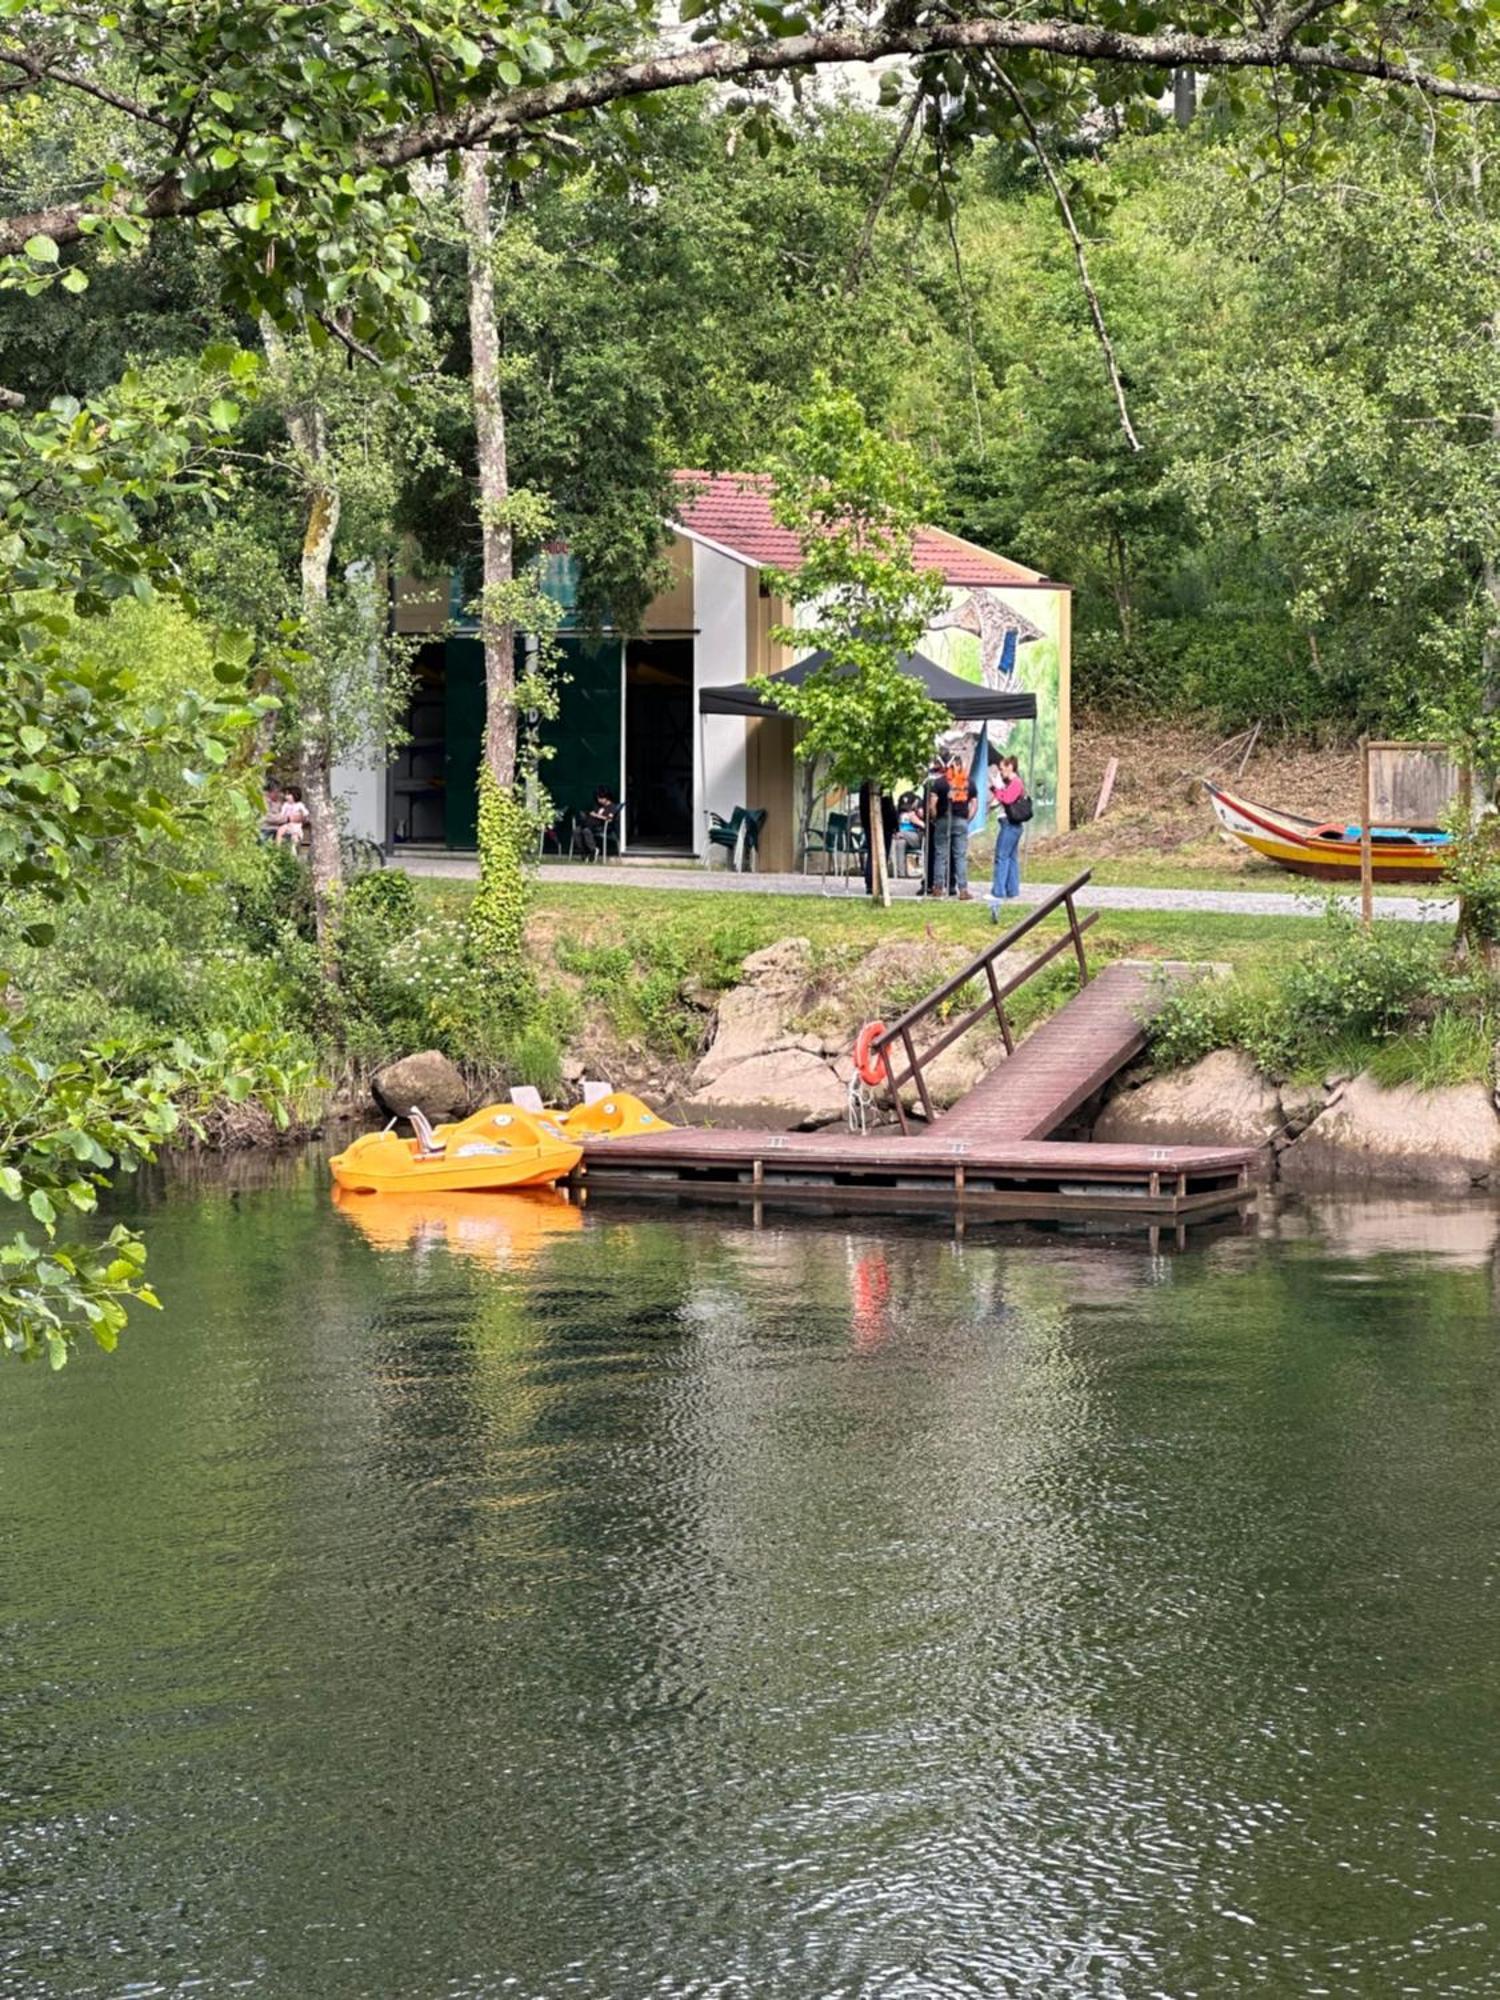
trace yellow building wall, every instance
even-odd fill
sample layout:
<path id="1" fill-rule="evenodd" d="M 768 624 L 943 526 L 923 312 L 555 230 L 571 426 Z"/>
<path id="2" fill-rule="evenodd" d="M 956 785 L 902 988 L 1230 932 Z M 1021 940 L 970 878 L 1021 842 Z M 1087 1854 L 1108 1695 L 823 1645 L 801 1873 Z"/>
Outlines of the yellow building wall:
<path id="1" fill-rule="evenodd" d="M 747 723 L 746 784 L 749 805 L 767 809 L 768 817 L 761 835 L 759 862 L 764 871 L 790 871 L 795 865 L 797 791 L 792 718 L 768 717 Z M 756 581 L 747 592 L 747 678 L 778 672 L 793 662 L 792 649 L 772 642 L 772 628 L 788 621 L 788 607 L 782 599 L 762 594 Z"/>
<path id="2" fill-rule="evenodd" d="M 675 536 L 666 551 L 671 574 L 669 583 L 651 602 L 645 613 L 643 628 L 647 633 L 686 635 L 694 630 L 693 545 Z"/>

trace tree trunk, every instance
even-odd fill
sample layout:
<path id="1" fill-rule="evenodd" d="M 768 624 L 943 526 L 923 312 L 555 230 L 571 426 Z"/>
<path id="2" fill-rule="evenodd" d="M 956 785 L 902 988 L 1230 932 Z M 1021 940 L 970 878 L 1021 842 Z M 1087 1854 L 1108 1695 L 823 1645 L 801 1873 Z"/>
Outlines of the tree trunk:
<path id="1" fill-rule="evenodd" d="M 870 804 L 867 831 L 871 868 L 871 895 L 887 908 L 891 907 L 892 895 L 886 859 L 883 825 L 882 789 L 877 781 L 871 780 L 869 791 Z"/>
<path id="2" fill-rule="evenodd" d="M 506 512 L 510 495 L 505 417 L 498 376 L 500 354 L 493 271 L 493 235 L 486 155 L 470 150 L 463 160 L 463 207 L 467 260 L 472 399 L 476 437 L 482 547 L 480 633 L 485 665 L 486 703 L 483 767 L 496 784 L 507 789 L 515 782 L 517 737 L 514 698 L 515 629 L 504 602 L 506 589 L 514 580 L 514 539 Z"/>
<path id="3" fill-rule="evenodd" d="M 482 557 L 479 627 L 485 668 L 486 720 L 479 780 L 478 834 L 480 881 L 470 916 L 470 952 L 500 983 L 500 991 L 519 1004 L 530 987 L 524 946 L 527 897 L 527 819 L 517 791 L 517 720 L 515 696 L 514 536 L 508 513 L 510 494 L 505 417 L 499 381 L 500 347 L 493 272 L 494 242 L 486 155 L 473 149 L 463 159 L 463 212 L 467 266 L 472 398 L 476 436 Z"/>
<path id="4" fill-rule="evenodd" d="M 300 403 L 294 397 L 285 345 L 277 328 L 263 317 L 262 334 L 270 363 L 288 398 L 285 419 L 288 434 L 298 455 L 307 502 L 300 565 L 301 603 L 304 620 L 314 638 L 327 604 L 330 567 L 341 514 L 341 497 L 329 451 L 325 413 L 313 396 Z M 318 951 L 322 975 L 332 984 L 339 980 L 337 928 L 342 885 L 342 856 L 332 781 L 332 752 L 326 719 L 315 701 L 301 708 L 298 778 L 309 814 L 309 861 Z"/>

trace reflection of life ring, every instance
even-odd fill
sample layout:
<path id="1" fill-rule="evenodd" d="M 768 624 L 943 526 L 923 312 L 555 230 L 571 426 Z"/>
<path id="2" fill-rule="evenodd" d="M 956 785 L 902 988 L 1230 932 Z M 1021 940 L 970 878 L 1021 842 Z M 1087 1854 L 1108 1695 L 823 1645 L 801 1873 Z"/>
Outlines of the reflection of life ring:
<path id="1" fill-rule="evenodd" d="M 876 1088 L 889 1077 L 889 1061 L 884 1052 L 875 1053 L 874 1045 L 885 1032 L 884 1022 L 875 1021 L 866 1024 L 860 1029 L 854 1045 L 853 1059 L 856 1070 L 862 1081 L 871 1088 Z"/>

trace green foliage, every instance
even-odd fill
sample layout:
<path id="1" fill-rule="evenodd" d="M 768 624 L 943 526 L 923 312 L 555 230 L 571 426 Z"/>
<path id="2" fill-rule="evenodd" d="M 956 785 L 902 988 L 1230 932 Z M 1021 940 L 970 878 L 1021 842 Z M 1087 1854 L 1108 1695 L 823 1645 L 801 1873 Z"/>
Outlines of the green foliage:
<path id="1" fill-rule="evenodd" d="M 470 910 L 466 958 L 474 976 L 482 979 L 509 1004 L 519 1004 L 532 984 L 525 948 L 525 928 L 530 899 L 529 851 L 532 831 L 524 805 L 513 792 L 498 785 L 488 771 L 480 771 L 478 794 L 478 836 L 480 883 Z"/>
<path id="2" fill-rule="evenodd" d="M 1184 1066 L 1221 1047 L 1242 1048 L 1268 1076 L 1298 1079 L 1320 1077 L 1331 1069 L 1362 1067 L 1382 1055 L 1381 1080 L 1406 1080 L 1468 1064 L 1487 1037 L 1496 1006 L 1495 991 L 1481 969 L 1454 969 L 1443 957 L 1443 943 L 1424 926 L 1384 921 L 1367 930 L 1340 911 L 1331 908 L 1321 933 L 1309 948 L 1252 977 L 1209 979 L 1173 990 L 1151 1028 L 1152 1059 L 1163 1069 Z"/>
<path id="3" fill-rule="evenodd" d="M 1484 952 L 1500 945 L 1500 814 L 1489 808 L 1473 819 L 1457 804 L 1447 820 L 1450 839 L 1445 869 L 1445 882 L 1460 901 L 1459 938 Z"/>
<path id="4" fill-rule="evenodd" d="M 912 541 L 932 494 L 913 451 L 871 429 L 852 394 L 824 389 L 791 435 L 777 478 L 771 508 L 779 524 L 796 535 L 803 558 L 796 572 L 768 575 L 769 586 L 811 614 L 806 622 L 775 632 L 778 642 L 826 652 L 828 661 L 800 687 L 788 687 L 772 676 L 756 683 L 757 691 L 802 723 L 796 750 L 806 760 L 826 759 L 832 783 L 855 789 L 868 778 L 889 784 L 926 767 L 934 742 L 948 721 L 947 713 L 897 661 L 914 648 L 944 600 L 941 578 L 915 566 Z"/>

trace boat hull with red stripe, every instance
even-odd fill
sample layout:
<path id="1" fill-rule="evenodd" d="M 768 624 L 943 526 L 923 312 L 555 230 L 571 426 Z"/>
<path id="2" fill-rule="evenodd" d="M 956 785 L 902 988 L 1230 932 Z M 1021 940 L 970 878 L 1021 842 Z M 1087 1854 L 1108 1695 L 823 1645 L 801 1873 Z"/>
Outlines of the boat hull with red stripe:
<path id="1" fill-rule="evenodd" d="M 1342 821 L 1313 821 L 1244 799 L 1204 780 L 1216 817 L 1225 831 L 1255 853 L 1292 873 L 1323 881 L 1353 883 L 1360 879 L 1361 841 Z M 1371 841 L 1371 867 L 1374 880 L 1390 883 L 1442 884 L 1450 843 L 1439 829 L 1376 827 Z"/>

